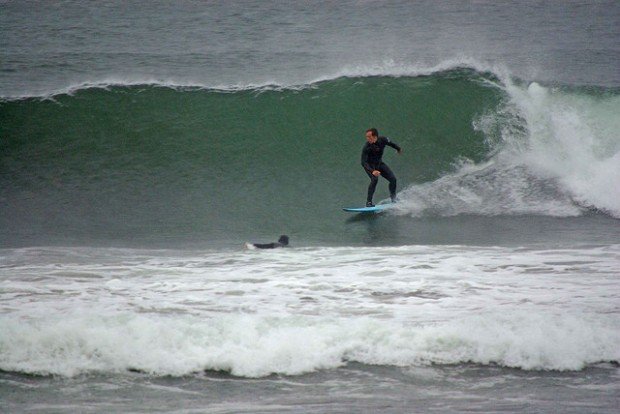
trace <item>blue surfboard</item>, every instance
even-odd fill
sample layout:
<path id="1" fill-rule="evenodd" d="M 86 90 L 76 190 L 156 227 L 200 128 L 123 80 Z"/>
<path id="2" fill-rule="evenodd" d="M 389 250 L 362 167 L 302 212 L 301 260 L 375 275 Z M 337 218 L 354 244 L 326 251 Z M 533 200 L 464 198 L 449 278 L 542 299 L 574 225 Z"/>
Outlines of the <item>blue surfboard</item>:
<path id="1" fill-rule="evenodd" d="M 385 204 L 379 204 L 372 207 L 367 207 L 351 208 L 347 207 L 343 208 L 344 211 L 358 213 L 376 213 L 381 212 L 392 207 L 392 203 L 387 203 Z"/>

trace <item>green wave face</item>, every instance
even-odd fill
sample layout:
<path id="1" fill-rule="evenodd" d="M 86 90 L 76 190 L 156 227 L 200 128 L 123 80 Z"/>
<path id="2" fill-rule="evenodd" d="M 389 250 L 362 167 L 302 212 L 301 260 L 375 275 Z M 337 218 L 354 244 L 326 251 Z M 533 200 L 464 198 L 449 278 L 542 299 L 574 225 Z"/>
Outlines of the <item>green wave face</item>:
<path id="1" fill-rule="evenodd" d="M 44 235 L 54 238 L 132 239 L 151 238 L 230 240 L 292 232 L 321 234 L 342 221 L 341 206 L 363 204 L 368 180 L 359 162 L 366 128 L 374 127 L 404 148 L 402 157 L 387 147 L 384 158 L 403 185 L 432 180 L 451 168 L 455 160 L 465 157 L 479 162 L 489 152 L 483 135 L 473 129 L 472 122 L 483 113 L 494 110 L 502 98 L 500 90 L 483 85 L 477 75 L 453 72 L 436 76 L 408 78 L 376 77 L 325 81 L 300 90 L 248 90 L 233 92 L 197 89 L 174 89 L 152 86 L 84 90 L 47 100 L 29 99 L 1 103 L 2 162 L 1 166 L 2 226 L 8 230 L 6 238 Z M 380 183 L 375 200 L 387 197 L 387 183 Z"/>

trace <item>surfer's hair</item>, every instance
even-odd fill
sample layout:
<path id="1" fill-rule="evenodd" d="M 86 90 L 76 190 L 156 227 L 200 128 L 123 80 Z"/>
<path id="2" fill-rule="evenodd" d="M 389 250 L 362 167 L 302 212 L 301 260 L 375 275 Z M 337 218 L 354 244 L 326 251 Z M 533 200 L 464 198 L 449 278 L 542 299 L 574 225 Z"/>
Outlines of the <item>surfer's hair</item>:
<path id="1" fill-rule="evenodd" d="M 366 130 L 366 134 L 368 132 L 372 132 L 370 133 L 374 136 L 377 136 L 378 138 L 378 130 L 375 128 L 370 128 Z"/>

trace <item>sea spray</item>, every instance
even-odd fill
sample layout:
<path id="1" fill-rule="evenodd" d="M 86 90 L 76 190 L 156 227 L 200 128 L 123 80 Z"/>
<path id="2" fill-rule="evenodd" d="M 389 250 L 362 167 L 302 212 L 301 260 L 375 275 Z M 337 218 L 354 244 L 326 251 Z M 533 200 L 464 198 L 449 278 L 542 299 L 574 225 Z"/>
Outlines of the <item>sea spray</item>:
<path id="1" fill-rule="evenodd" d="M 523 214 L 562 216 L 578 215 L 589 209 L 595 209 L 620 218 L 620 144 L 620 121 L 616 115 L 620 109 L 620 97 L 613 94 L 594 94 L 583 91 L 544 87 L 536 83 L 526 86 L 509 81 L 504 85 L 497 85 L 508 93 L 503 104 L 473 120 L 474 128 L 483 132 L 491 148 L 488 160 L 476 163 L 466 159 L 455 163 L 455 171 L 428 183 L 409 186 L 401 195 L 400 212 L 416 215 L 427 214 L 439 215 L 480 214 L 490 215 Z"/>

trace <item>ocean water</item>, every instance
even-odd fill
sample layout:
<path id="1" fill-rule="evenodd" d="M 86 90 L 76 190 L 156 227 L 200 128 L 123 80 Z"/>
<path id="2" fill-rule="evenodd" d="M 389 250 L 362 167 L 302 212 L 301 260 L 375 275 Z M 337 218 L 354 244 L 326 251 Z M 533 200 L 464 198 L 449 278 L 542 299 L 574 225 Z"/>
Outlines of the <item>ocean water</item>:
<path id="1" fill-rule="evenodd" d="M 0 2 L 0 410 L 4 412 L 534 412 L 615 413 L 620 403 L 620 8 L 615 1 L 498 3 L 485 1 L 215 2 L 84 3 Z M 350 215 L 340 208 L 364 203 L 368 179 L 358 162 L 366 128 L 373 126 L 403 147 L 401 156 L 387 148 L 384 158 L 398 177 L 398 205 L 383 215 Z M 291 248 L 268 251 L 243 249 L 245 242 L 274 242 L 281 233 L 291 236 Z M 378 186 L 375 202 L 388 197 L 385 179 Z"/>

